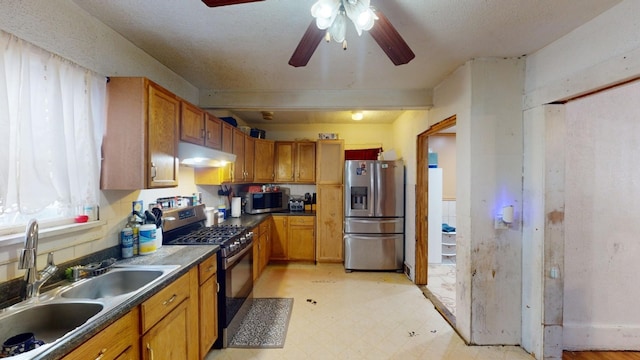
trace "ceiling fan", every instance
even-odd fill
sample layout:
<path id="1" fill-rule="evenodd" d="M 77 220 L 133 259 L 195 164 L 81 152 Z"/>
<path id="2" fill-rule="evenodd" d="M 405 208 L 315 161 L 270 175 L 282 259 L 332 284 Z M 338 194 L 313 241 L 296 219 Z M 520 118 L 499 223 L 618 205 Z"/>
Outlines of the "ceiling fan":
<path id="1" fill-rule="evenodd" d="M 377 19 L 369 30 L 370 34 L 389 58 L 396 66 L 408 63 L 416 56 L 385 15 L 381 11 L 371 9 Z M 300 41 L 289 61 L 289 64 L 295 67 L 299 67 L 306 66 L 322 39 L 326 36 L 327 30 L 320 29 L 316 24 L 316 19 L 313 19 Z M 207 6 L 212 7 L 238 4 L 265 0 L 202 0 Z M 344 11 L 343 6 L 340 11 Z"/>

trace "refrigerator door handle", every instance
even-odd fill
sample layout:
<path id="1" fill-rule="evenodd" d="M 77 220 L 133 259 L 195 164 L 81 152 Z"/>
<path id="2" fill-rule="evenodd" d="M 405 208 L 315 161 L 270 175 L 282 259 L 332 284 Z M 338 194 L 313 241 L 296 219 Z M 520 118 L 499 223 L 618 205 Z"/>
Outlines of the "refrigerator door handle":
<path id="1" fill-rule="evenodd" d="M 353 222 L 368 223 L 374 224 L 385 223 L 395 223 L 402 218 L 384 219 L 376 218 L 375 220 L 371 219 L 372 220 L 366 219 L 351 219 L 349 220 Z"/>

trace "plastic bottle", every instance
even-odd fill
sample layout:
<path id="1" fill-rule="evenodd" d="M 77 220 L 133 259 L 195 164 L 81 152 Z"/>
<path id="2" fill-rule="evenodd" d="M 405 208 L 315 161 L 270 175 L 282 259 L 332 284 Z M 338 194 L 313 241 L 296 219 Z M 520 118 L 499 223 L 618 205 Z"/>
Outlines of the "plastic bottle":
<path id="1" fill-rule="evenodd" d="M 139 254 L 139 230 L 140 224 L 138 221 L 138 216 L 133 213 L 132 212 L 128 219 L 127 227 L 131 228 L 133 233 L 133 254 L 134 256 Z"/>
<path id="2" fill-rule="evenodd" d="M 134 242 L 133 233 L 133 229 L 127 226 L 121 232 L 121 244 L 122 258 L 129 258 L 133 256 L 133 246 Z"/>
<path id="3" fill-rule="evenodd" d="M 155 224 L 145 224 L 140 226 L 139 235 L 139 255 L 147 255 L 153 253 L 157 250 L 156 237 L 156 233 L 157 229 Z"/>

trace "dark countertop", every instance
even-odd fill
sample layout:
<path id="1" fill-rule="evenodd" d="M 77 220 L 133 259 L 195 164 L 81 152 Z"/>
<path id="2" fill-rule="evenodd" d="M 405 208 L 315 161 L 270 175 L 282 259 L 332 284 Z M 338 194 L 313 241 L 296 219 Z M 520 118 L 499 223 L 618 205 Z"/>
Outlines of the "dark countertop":
<path id="1" fill-rule="evenodd" d="M 317 212 L 313 211 L 290 211 L 286 210 L 286 211 L 268 213 L 260 214 L 243 214 L 237 218 L 230 217 L 226 219 L 221 224 L 239 225 L 246 226 L 250 228 L 254 227 L 272 215 L 297 216 L 315 216 Z"/>

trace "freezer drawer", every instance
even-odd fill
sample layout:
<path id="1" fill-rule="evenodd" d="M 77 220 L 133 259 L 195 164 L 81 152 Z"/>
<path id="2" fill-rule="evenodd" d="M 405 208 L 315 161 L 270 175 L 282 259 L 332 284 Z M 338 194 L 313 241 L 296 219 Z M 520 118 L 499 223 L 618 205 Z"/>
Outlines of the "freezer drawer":
<path id="1" fill-rule="evenodd" d="M 400 234 L 366 235 L 360 234 L 347 234 L 344 236 L 345 250 L 345 270 L 391 270 L 402 271 L 404 254 L 404 235 Z"/>
<path id="2" fill-rule="evenodd" d="M 344 225 L 344 233 L 382 234 L 404 234 L 404 218 L 346 218 Z"/>

